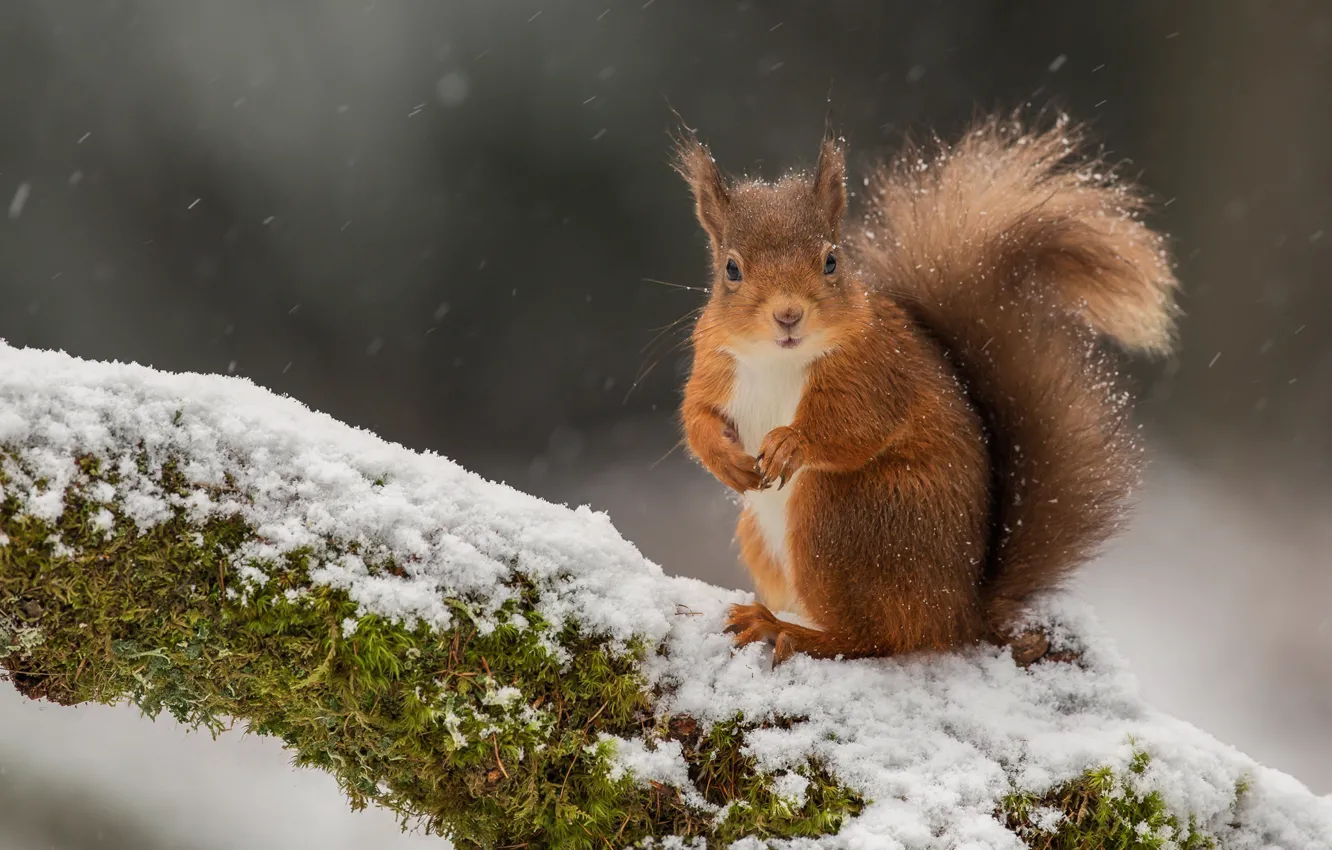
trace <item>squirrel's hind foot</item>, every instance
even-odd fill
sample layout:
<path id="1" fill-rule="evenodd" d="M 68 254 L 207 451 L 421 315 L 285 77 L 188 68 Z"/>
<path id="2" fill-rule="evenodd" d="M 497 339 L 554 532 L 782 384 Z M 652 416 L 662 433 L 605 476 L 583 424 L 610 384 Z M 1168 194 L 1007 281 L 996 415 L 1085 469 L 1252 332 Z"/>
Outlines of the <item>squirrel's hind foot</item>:
<path id="1" fill-rule="evenodd" d="M 729 610 L 724 632 L 735 636 L 735 645 L 742 647 L 760 641 L 773 644 L 774 650 L 772 663 L 774 667 L 784 662 L 797 652 L 804 650 L 809 641 L 804 639 L 817 631 L 779 619 L 768 607 L 760 603 L 733 605 Z"/>
<path id="2" fill-rule="evenodd" d="M 783 623 L 764 605 L 760 603 L 734 605 L 729 609 L 724 633 L 735 635 L 735 643 L 741 647 L 760 641 L 773 643 L 782 630 Z"/>

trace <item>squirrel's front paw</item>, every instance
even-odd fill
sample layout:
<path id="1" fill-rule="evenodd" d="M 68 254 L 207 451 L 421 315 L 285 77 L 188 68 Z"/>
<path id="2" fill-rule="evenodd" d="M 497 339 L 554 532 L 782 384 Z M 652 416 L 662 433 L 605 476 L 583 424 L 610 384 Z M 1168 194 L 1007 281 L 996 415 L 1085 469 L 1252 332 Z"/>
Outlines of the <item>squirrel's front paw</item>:
<path id="1" fill-rule="evenodd" d="M 805 439 L 795 430 L 785 425 L 774 429 L 767 434 L 762 442 L 757 460 L 760 477 L 760 489 L 766 489 L 776 482 L 780 490 L 805 463 Z"/>
<path id="2" fill-rule="evenodd" d="M 748 491 L 761 489 L 758 466 L 754 458 L 746 454 L 741 450 L 737 450 L 725 458 L 714 472 L 723 484 L 740 493 Z"/>

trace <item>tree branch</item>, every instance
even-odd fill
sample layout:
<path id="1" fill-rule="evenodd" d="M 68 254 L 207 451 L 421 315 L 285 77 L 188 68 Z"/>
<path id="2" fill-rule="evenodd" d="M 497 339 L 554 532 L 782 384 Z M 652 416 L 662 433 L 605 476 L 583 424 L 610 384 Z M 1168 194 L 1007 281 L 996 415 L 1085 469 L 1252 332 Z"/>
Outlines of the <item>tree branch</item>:
<path id="1" fill-rule="evenodd" d="M 733 654 L 719 627 L 725 606 L 745 596 L 666 576 L 615 533 L 603 515 L 555 506 L 473 476 L 440 457 L 409 452 L 233 378 L 175 375 L 0 345 L 0 664 L 25 695 L 65 704 L 130 700 L 146 711 L 215 730 L 235 721 L 282 739 L 299 763 L 332 772 L 355 807 L 378 803 L 470 846 L 616 847 L 664 835 L 717 841 L 822 835 L 820 846 L 894 838 L 908 844 L 1055 842 L 1173 835 L 1182 847 L 1265 834 L 1310 847 L 1332 835 L 1328 804 L 1190 728 L 1142 706 L 1090 620 L 1065 601 L 1052 602 L 1042 619 L 1058 650 L 1077 653 L 1079 661 L 1020 668 L 999 651 L 981 650 L 938 659 L 822 663 L 799 658 L 773 672 L 757 647 Z"/>

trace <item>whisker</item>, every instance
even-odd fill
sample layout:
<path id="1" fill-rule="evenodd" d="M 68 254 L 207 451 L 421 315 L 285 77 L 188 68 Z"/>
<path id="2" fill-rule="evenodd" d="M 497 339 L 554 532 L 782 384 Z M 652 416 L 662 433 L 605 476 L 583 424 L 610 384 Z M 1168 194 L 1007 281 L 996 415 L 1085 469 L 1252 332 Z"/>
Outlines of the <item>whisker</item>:
<path id="1" fill-rule="evenodd" d="M 698 308 L 688 312 L 682 316 L 665 326 L 657 330 L 656 336 L 640 350 L 640 354 L 645 354 L 664 336 L 670 332 L 679 328 L 679 326 L 701 312 L 702 308 Z"/>
<path id="2" fill-rule="evenodd" d="M 681 325 L 696 317 L 702 313 L 704 307 L 700 306 L 687 312 L 672 322 L 657 330 L 656 336 L 640 350 L 640 354 L 651 356 L 650 350 L 666 335 L 672 331 L 680 329 Z M 682 338 L 688 340 L 688 335 Z"/>
<path id="3" fill-rule="evenodd" d="M 653 339 L 639 351 L 645 356 L 645 361 L 625 395 L 622 404 L 626 404 L 634 391 L 652 372 L 663 357 L 678 350 L 689 341 L 690 336 L 686 334 L 664 351 L 654 356 L 652 349 L 668 334 L 681 328 L 681 325 L 701 312 L 703 308 L 699 307 L 691 310 L 659 331 Z"/>
<path id="4" fill-rule="evenodd" d="M 651 278 L 641 278 L 640 281 L 653 283 L 672 288 L 689 291 L 700 292 L 706 292 L 710 290 L 706 287 L 690 286 Z"/>
<path id="5" fill-rule="evenodd" d="M 649 471 L 653 470 L 670 456 L 677 450 L 685 446 L 685 441 L 682 436 L 670 449 L 648 467 Z"/>
<path id="6" fill-rule="evenodd" d="M 644 369 L 641 369 L 622 400 L 622 404 L 626 404 L 633 392 L 640 384 L 655 368 L 660 359 L 659 357 Z"/>
<path id="7" fill-rule="evenodd" d="M 678 318 L 663 326 L 649 329 L 650 331 L 655 332 L 670 328 L 691 317 L 699 314 L 705 309 L 701 306 L 690 310 Z"/>

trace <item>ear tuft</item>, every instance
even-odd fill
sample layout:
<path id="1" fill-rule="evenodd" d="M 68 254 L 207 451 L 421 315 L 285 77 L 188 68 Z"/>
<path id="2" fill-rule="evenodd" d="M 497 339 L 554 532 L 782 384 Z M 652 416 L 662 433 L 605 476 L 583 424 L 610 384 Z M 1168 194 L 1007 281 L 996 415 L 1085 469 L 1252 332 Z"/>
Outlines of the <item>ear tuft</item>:
<path id="1" fill-rule="evenodd" d="M 845 159 L 843 150 L 838 140 L 828 135 L 823 141 L 815 173 L 813 188 L 815 198 L 833 236 L 835 241 L 847 203 L 845 176 Z"/>
<path id="2" fill-rule="evenodd" d="M 716 247 L 721 245 L 730 196 L 721 173 L 707 148 L 691 133 L 682 133 L 677 143 L 674 167 L 690 186 L 696 200 L 696 216 Z"/>

